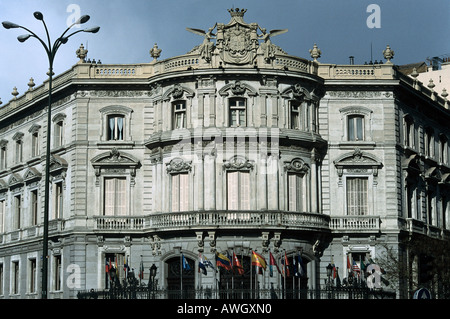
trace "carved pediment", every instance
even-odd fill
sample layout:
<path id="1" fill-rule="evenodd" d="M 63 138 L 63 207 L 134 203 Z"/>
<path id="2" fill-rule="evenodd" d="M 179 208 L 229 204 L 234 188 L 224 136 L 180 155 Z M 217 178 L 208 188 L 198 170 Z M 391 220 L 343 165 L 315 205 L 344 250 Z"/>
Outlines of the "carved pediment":
<path id="1" fill-rule="evenodd" d="M 12 173 L 8 181 L 8 183 L 9 187 L 13 187 L 22 185 L 23 184 L 23 180 L 21 176 L 16 173 Z"/>
<path id="2" fill-rule="evenodd" d="M 249 160 L 243 156 L 237 155 L 235 155 L 227 161 L 224 162 L 223 167 L 224 169 L 229 170 L 249 170 L 253 169 L 254 165 L 254 162 Z"/>
<path id="3" fill-rule="evenodd" d="M 43 176 L 42 175 L 37 169 L 33 168 L 29 168 L 25 173 L 23 177 L 23 180 L 26 182 L 31 182 L 39 179 Z"/>
<path id="4" fill-rule="evenodd" d="M 355 148 L 354 152 L 346 153 L 338 157 L 334 162 L 335 165 L 338 171 L 339 176 L 343 176 L 342 175 L 344 169 L 355 168 L 371 169 L 374 176 L 378 175 L 378 170 L 383 166 L 380 160 L 378 160 L 375 156 L 371 154 L 366 152 L 362 152 L 359 148 Z"/>
<path id="5" fill-rule="evenodd" d="M 244 82 L 239 81 L 235 81 L 227 84 L 219 90 L 219 95 L 224 96 L 229 96 L 231 90 L 232 96 L 242 96 L 246 93 L 250 96 L 255 96 L 257 95 L 257 91 L 250 85 Z"/>
<path id="6" fill-rule="evenodd" d="M 309 167 L 303 160 L 299 158 L 296 158 L 289 162 L 284 162 L 284 167 L 285 171 L 287 171 L 299 173 L 305 173 L 309 171 Z"/>
<path id="7" fill-rule="evenodd" d="M 186 87 L 179 84 L 175 84 L 174 86 L 164 92 L 162 99 L 164 100 L 168 100 L 172 97 L 175 100 L 184 99 L 186 96 L 186 98 L 190 98 L 194 97 L 195 93 L 192 89 Z"/>
<path id="8" fill-rule="evenodd" d="M 51 174 L 54 174 L 61 171 L 62 170 L 67 170 L 68 166 L 68 164 L 66 160 L 61 157 L 57 155 L 52 155 L 50 159 L 49 169 Z"/>
<path id="9" fill-rule="evenodd" d="M 133 156 L 129 154 L 124 152 L 120 152 L 115 148 L 109 152 L 103 153 L 95 157 L 91 161 L 92 165 L 95 167 L 118 166 L 129 167 L 136 167 L 140 165 L 139 161 Z"/>
<path id="10" fill-rule="evenodd" d="M 189 172 L 191 169 L 191 162 L 184 161 L 182 158 L 174 158 L 168 163 L 166 163 L 167 168 L 166 168 L 168 173 L 171 174 L 175 174 L 185 172 Z"/>
<path id="11" fill-rule="evenodd" d="M 0 191 L 2 191 L 8 188 L 8 184 L 2 179 L 0 179 Z"/>

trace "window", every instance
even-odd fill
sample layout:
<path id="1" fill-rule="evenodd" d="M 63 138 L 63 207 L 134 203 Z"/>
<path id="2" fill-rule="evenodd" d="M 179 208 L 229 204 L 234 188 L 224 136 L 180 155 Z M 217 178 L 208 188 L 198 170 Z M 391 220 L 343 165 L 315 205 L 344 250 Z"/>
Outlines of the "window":
<path id="1" fill-rule="evenodd" d="M 114 253 L 105 253 L 105 263 L 106 267 L 104 268 L 108 271 L 105 271 L 105 288 L 107 289 L 111 287 L 111 283 L 114 282 L 117 284 L 122 283 L 125 276 L 124 266 L 123 268 L 125 258 L 124 254 Z"/>
<path id="2" fill-rule="evenodd" d="M 434 157 L 434 148 L 433 150 L 434 139 L 433 137 L 434 133 L 432 129 L 431 128 L 427 128 L 425 131 L 425 142 L 424 140 L 425 146 L 425 155 L 429 157 Z"/>
<path id="3" fill-rule="evenodd" d="M 38 190 L 32 190 L 30 193 L 30 199 L 31 217 L 31 225 L 37 225 L 38 213 Z"/>
<path id="4" fill-rule="evenodd" d="M 291 101 L 291 129 L 300 129 L 301 127 L 300 123 L 301 119 L 301 107 L 299 102 L 295 101 Z"/>
<path id="5" fill-rule="evenodd" d="M 53 219 L 63 218 L 63 185 L 62 181 L 54 184 L 53 191 L 53 198 L 54 204 L 53 215 Z"/>
<path id="6" fill-rule="evenodd" d="M 4 269 L 3 264 L 0 264 L 0 295 L 3 295 L 4 293 L 3 289 L 4 279 Z"/>
<path id="7" fill-rule="evenodd" d="M 358 115 L 350 115 L 352 116 L 348 116 L 348 140 L 351 141 L 363 141 L 364 139 L 364 116 Z"/>
<path id="8" fill-rule="evenodd" d="M 246 103 L 245 99 L 240 98 L 238 99 L 230 99 L 229 102 L 229 108 L 230 112 L 229 117 L 229 124 L 231 127 L 235 127 L 246 126 Z"/>
<path id="9" fill-rule="evenodd" d="M 37 272 L 36 261 L 36 259 L 30 259 L 29 262 L 29 287 L 28 292 L 31 293 L 35 293 L 36 291 Z"/>
<path id="10" fill-rule="evenodd" d="M 107 140 L 111 140 L 118 141 L 124 140 L 124 116 L 122 115 L 111 115 L 109 116 L 108 117 L 108 123 Z"/>
<path id="11" fill-rule="evenodd" d="M 414 128 L 414 123 L 411 117 L 408 116 L 404 118 L 405 131 L 404 132 L 404 142 L 405 146 L 412 148 L 414 147 L 414 141 L 415 137 Z"/>
<path id="12" fill-rule="evenodd" d="M 179 129 L 186 128 L 186 105 L 184 101 L 180 101 L 178 102 L 174 102 L 173 105 L 173 129 Z"/>
<path id="13" fill-rule="evenodd" d="M 12 275 L 11 290 L 12 294 L 18 294 L 19 292 L 19 284 L 20 278 L 19 265 L 19 261 L 13 261 L 11 271 L 12 271 Z"/>
<path id="14" fill-rule="evenodd" d="M 172 196 L 171 200 L 172 204 L 172 212 L 186 211 L 189 210 L 189 187 L 188 185 L 189 181 L 189 177 L 188 173 L 181 173 L 179 174 L 172 175 Z"/>
<path id="15" fill-rule="evenodd" d="M 435 190 L 431 189 L 426 192 L 426 203 L 428 223 L 429 225 L 433 225 L 437 226 L 437 222 L 435 214 L 436 214 L 435 209 L 435 205 L 436 201 L 435 197 Z"/>
<path id="16" fill-rule="evenodd" d="M 23 159 L 23 141 L 21 140 L 17 140 L 16 143 L 16 153 L 15 155 L 16 163 L 21 163 Z"/>
<path id="17" fill-rule="evenodd" d="M 2 169 L 2 170 L 7 168 L 7 150 L 6 145 L 3 145 L 0 150 L 0 169 Z"/>
<path id="18" fill-rule="evenodd" d="M 347 177 L 347 215 L 368 215 L 368 177 Z"/>
<path id="19" fill-rule="evenodd" d="M 55 122 L 54 129 L 54 148 L 59 147 L 63 145 L 63 131 L 64 123 L 61 119 L 60 121 Z"/>
<path id="20" fill-rule="evenodd" d="M 250 210 L 250 173 L 247 171 L 228 171 L 227 174 L 227 205 L 229 210 Z"/>
<path id="21" fill-rule="evenodd" d="M 104 215 L 109 216 L 125 216 L 127 213 L 127 192 L 126 190 L 127 182 L 126 178 L 104 178 Z"/>
<path id="22" fill-rule="evenodd" d="M 32 157 L 35 157 L 39 155 L 39 134 L 38 132 L 34 132 L 31 136 L 32 142 L 31 147 Z"/>
<path id="23" fill-rule="evenodd" d="M 6 201 L 7 200 L 4 199 L 0 200 L 0 233 L 3 233 L 5 230 L 4 224 L 4 220 L 6 212 Z"/>
<path id="24" fill-rule="evenodd" d="M 20 229 L 21 225 L 21 208 L 22 210 L 21 203 L 21 195 L 18 195 L 14 196 L 14 225 L 13 229 Z"/>
<path id="25" fill-rule="evenodd" d="M 442 134 L 441 134 L 439 138 L 440 149 L 439 150 L 439 159 L 440 163 L 447 164 L 448 164 L 448 141 L 447 137 Z"/>
<path id="26" fill-rule="evenodd" d="M 53 281 L 54 286 L 53 286 L 55 291 L 60 291 L 62 287 L 61 286 L 61 277 L 62 273 L 61 272 L 62 265 L 61 260 L 61 255 L 56 255 L 58 256 L 54 256 Z"/>
<path id="27" fill-rule="evenodd" d="M 306 197 L 306 188 L 304 182 L 304 174 L 292 173 L 288 173 L 288 211 L 305 211 Z"/>

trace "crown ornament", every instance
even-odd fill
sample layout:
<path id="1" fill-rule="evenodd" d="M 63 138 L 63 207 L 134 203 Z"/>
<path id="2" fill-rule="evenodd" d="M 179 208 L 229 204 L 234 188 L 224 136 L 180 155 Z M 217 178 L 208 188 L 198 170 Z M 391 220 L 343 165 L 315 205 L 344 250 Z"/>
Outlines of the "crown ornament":
<path id="1" fill-rule="evenodd" d="M 243 17 L 245 13 L 248 10 L 246 9 L 241 9 L 237 8 L 235 9 L 231 8 L 233 9 L 228 9 L 229 14 L 230 12 L 231 17 Z"/>

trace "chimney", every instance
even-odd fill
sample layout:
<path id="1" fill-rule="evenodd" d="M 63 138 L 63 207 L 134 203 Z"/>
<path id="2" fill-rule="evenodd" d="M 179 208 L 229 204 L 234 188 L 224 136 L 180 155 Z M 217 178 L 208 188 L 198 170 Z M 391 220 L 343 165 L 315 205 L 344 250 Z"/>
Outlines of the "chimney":
<path id="1" fill-rule="evenodd" d="M 350 65 L 354 65 L 354 56 L 351 56 L 349 57 L 350 61 Z"/>

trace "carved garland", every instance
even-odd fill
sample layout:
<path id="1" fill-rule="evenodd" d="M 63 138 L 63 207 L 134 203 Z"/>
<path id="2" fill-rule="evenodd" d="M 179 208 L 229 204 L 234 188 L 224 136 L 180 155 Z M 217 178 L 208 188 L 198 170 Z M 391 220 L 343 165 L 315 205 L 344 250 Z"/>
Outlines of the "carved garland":
<path id="1" fill-rule="evenodd" d="M 229 160 L 224 162 L 223 167 L 226 170 L 252 170 L 254 167 L 254 162 L 249 160 L 248 159 L 244 157 L 239 155 L 235 155 Z"/>

